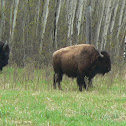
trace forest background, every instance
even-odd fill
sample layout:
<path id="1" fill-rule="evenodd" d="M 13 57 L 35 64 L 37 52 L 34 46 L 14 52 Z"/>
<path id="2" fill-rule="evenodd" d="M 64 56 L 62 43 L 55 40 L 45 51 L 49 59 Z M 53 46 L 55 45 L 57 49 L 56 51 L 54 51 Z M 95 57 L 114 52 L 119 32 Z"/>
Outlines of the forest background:
<path id="1" fill-rule="evenodd" d="M 75 44 L 86 43 L 86 8 L 91 5 L 91 43 L 95 45 L 99 50 L 104 50 L 108 51 L 111 57 L 112 63 L 122 60 L 123 56 L 124 46 L 124 39 L 126 35 L 126 0 L 0 0 L 0 40 L 9 42 L 11 49 L 10 60 L 10 64 L 16 64 L 19 66 L 24 66 L 28 63 L 33 63 L 37 66 L 41 66 L 43 64 L 47 64 L 45 65 L 51 64 L 52 53 L 56 50 L 60 48 Z"/>

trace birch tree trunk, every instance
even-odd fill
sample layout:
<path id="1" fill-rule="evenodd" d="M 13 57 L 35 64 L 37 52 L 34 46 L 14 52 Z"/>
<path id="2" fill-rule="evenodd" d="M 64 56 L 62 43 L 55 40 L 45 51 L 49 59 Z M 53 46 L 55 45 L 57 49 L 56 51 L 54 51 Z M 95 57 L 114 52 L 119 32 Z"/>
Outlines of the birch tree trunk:
<path id="1" fill-rule="evenodd" d="M 113 42 L 112 37 L 113 37 L 112 34 L 114 32 L 114 28 L 116 20 L 117 13 L 118 7 L 118 0 L 114 2 L 116 3 L 112 4 L 114 5 L 113 8 L 114 6 L 113 12 L 113 16 L 111 20 L 110 29 L 110 35 L 111 33 L 110 38 L 110 47 L 112 44 L 112 40 Z M 115 44 L 114 42 L 113 44 Z"/>
<path id="2" fill-rule="evenodd" d="M 119 29 L 118 27 L 117 37 L 118 41 L 119 40 L 119 36 L 121 28 L 122 20 L 123 18 L 123 14 L 125 6 L 126 1 L 124 0 L 122 2 L 122 3 L 120 11 L 119 21 L 118 25 Z"/>
<path id="3" fill-rule="evenodd" d="M 42 24 L 41 31 L 41 35 L 40 48 L 40 53 L 42 51 L 43 43 L 44 35 L 46 27 L 48 15 L 49 11 L 49 6 L 48 8 L 49 4 L 49 0 L 46 0 L 44 4 L 44 8 L 42 16 L 42 21 L 41 19 Z"/>
<path id="4" fill-rule="evenodd" d="M 99 16 L 99 20 L 97 24 L 96 32 L 95 37 L 96 39 L 95 40 L 97 49 L 99 46 L 99 38 L 101 26 L 102 20 L 104 15 L 102 14 L 104 14 L 105 6 L 105 1 L 107 0 L 102 0 L 102 5 L 101 10 L 97 10 L 100 12 L 98 12 Z M 101 14 L 100 15 L 100 13 L 101 13 Z"/>
<path id="5" fill-rule="evenodd" d="M 23 43 L 23 65 L 26 66 L 26 52 L 25 39 L 25 20 L 26 20 L 24 16 L 22 23 L 22 25 L 23 31 L 22 29 L 23 33 L 22 32 L 23 36 L 23 41 L 22 39 Z M 24 6 L 24 2 L 23 4 L 24 10 L 26 13 L 26 8 Z"/>
<path id="6" fill-rule="evenodd" d="M 10 19 L 10 31 L 9 42 L 11 46 L 10 57 L 11 57 L 10 60 L 13 60 L 13 50 L 14 42 L 13 41 L 15 28 L 16 24 L 17 14 L 18 10 L 19 0 L 14 0 L 12 4 L 11 5 Z M 14 9 L 14 10 L 13 11 L 13 9 Z"/>
<path id="7" fill-rule="evenodd" d="M 122 2 L 122 3 L 120 11 L 120 13 L 118 25 L 117 38 L 117 44 L 116 48 L 117 56 L 119 56 L 120 42 L 119 37 L 122 23 L 123 18 L 123 14 L 125 6 L 126 1 L 124 0 Z"/>
<path id="8" fill-rule="evenodd" d="M 106 15 L 105 20 L 103 32 L 101 43 L 101 47 L 100 50 L 106 49 L 105 48 L 107 40 L 107 34 L 108 30 L 111 17 L 111 0 L 109 0 L 108 3 L 106 11 Z"/>
<path id="9" fill-rule="evenodd" d="M 88 6 L 86 9 L 86 42 L 87 44 L 91 44 L 91 6 Z"/>
<path id="10" fill-rule="evenodd" d="M 62 1 L 61 0 L 57 0 L 56 5 L 55 13 L 54 24 L 54 40 L 53 41 L 55 42 L 53 42 L 55 46 L 56 50 L 57 48 L 57 31 L 58 25 L 57 27 L 58 23 L 60 12 Z"/>
<path id="11" fill-rule="evenodd" d="M 76 15 L 77 19 L 76 23 L 77 31 L 77 35 L 81 34 L 80 33 L 80 29 L 82 17 L 83 11 L 84 1 L 83 0 L 79 0 L 78 5 L 78 7 Z"/>
<path id="12" fill-rule="evenodd" d="M 11 5 L 10 16 L 10 31 L 9 42 L 11 42 L 12 29 L 12 25 L 13 21 L 12 19 L 13 11 L 13 4 L 14 6 L 13 2 Z"/>
<path id="13" fill-rule="evenodd" d="M 2 35 L 4 31 L 2 30 L 4 30 L 5 22 L 5 11 L 4 13 L 5 9 L 5 0 L 1 0 L 3 1 L 0 1 L 1 7 L 0 5 L 1 9 L 1 13 L 0 26 L 0 40 L 2 40 Z"/>
<path id="14" fill-rule="evenodd" d="M 124 14 L 123 18 L 122 25 L 126 26 L 126 11 L 124 10 L 125 11 Z M 125 8 L 126 8 L 126 7 L 125 6 Z"/>
<path id="15" fill-rule="evenodd" d="M 17 14 L 18 10 L 19 0 L 14 0 L 14 6 L 15 4 L 14 10 L 13 21 L 12 26 L 11 37 L 10 42 L 12 43 L 13 42 L 14 32 L 16 24 Z"/>
<path id="16" fill-rule="evenodd" d="M 71 38 L 73 34 L 73 24 L 74 26 L 73 22 L 74 24 L 75 13 L 77 4 L 77 0 L 75 0 L 71 1 L 73 0 L 69 1 L 68 8 L 68 35 L 69 45 L 72 45 L 72 39 Z"/>
<path id="17" fill-rule="evenodd" d="M 27 62 L 26 58 L 27 60 L 27 54 L 26 49 L 27 51 L 27 46 L 26 39 L 25 39 L 27 34 L 26 31 L 26 27 L 27 23 L 26 25 L 27 18 L 27 15 L 25 15 L 22 21 L 22 30 L 23 34 L 22 32 L 23 37 L 22 35 L 23 47 L 23 66 L 25 67 Z M 22 9 L 24 10 L 24 15 L 27 11 L 27 7 L 24 6 L 27 4 L 28 4 L 28 0 L 25 0 L 25 3 L 23 0 L 22 7 L 23 5 Z"/>
<path id="18" fill-rule="evenodd" d="M 110 27 L 111 25 L 110 29 L 110 33 L 112 33 L 112 31 L 113 31 L 116 19 L 117 12 L 118 8 L 118 0 L 117 0 L 114 5 L 114 12 L 111 23 Z"/>

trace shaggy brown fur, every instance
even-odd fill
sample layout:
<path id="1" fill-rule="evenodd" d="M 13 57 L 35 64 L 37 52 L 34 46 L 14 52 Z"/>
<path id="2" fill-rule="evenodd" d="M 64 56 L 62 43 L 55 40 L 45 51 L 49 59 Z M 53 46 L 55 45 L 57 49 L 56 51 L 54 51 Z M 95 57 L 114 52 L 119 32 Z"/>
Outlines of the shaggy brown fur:
<path id="1" fill-rule="evenodd" d="M 80 45 L 75 45 L 64 48 L 62 48 L 58 50 L 53 53 L 53 66 L 55 74 L 54 75 L 54 83 L 53 85 L 55 89 L 56 87 L 56 83 L 58 82 L 59 89 L 61 89 L 60 82 L 62 79 L 63 74 L 65 74 L 69 77 L 75 78 L 74 77 L 78 78 L 77 79 L 77 82 L 79 86 L 79 90 L 82 91 L 82 87 L 83 85 L 86 89 L 87 88 L 85 82 L 84 83 L 84 78 L 85 76 L 89 77 L 89 81 L 91 82 L 91 79 L 96 75 L 94 74 L 101 73 L 103 74 L 107 72 L 111 69 L 111 64 L 110 59 L 108 54 L 107 59 L 107 60 L 109 63 L 104 64 L 107 65 L 108 65 L 106 69 L 105 67 L 106 71 L 102 71 L 98 70 L 104 68 L 102 61 L 105 57 L 103 59 L 100 55 L 99 52 L 93 45 L 85 44 L 78 44 Z"/>

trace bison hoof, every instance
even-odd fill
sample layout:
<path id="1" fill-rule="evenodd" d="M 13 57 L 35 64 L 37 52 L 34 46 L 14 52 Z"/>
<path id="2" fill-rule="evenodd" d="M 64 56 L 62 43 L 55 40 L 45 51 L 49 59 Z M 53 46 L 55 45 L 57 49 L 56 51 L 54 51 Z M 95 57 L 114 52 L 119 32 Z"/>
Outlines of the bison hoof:
<path id="1" fill-rule="evenodd" d="M 79 91 L 82 92 L 82 87 L 79 87 Z"/>

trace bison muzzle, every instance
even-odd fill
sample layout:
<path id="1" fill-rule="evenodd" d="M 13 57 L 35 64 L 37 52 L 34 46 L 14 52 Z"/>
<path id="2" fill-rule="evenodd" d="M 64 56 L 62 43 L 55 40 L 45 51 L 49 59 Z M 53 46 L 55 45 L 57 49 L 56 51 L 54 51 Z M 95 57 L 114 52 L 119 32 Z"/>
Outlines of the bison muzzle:
<path id="1" fill-rule="evenodd" d="M 109 54 L 105 51 L 98 51 L 93 45 L 87 44 L 78 44 L 80 45 L 75 45 L 59 49 L 53 53 L 53 65 L 54 73 L 53 84 L 54 90 L 56 87 L 56 83 L 58 83 L 58 86 L 60 90 L 61 88 L 60 82 L 62 81 L 63 74 L 65 74 L 69 77 L 73 78 L 77 78 L 77 83 L 79 87 L 79 90 L 82 91 L 83 86 L 86 90 L 88 87 L 89 86 L 91 86 L 93 77 L 97 74 L 103 74 L 108 73 L 111 69 L 111 62 Z M 87 86 L 84 79 L 86 76 L 88 79 L 89 84 Z"/>

